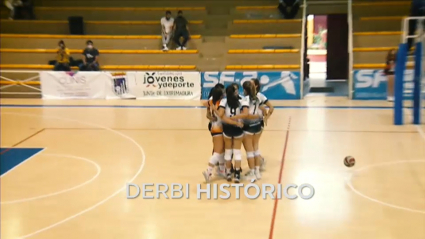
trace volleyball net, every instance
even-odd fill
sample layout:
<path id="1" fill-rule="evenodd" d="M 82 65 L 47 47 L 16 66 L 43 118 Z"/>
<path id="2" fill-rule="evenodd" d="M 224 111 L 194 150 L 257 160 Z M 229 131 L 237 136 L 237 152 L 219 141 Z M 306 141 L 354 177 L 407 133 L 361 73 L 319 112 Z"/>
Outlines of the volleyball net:
<path id="1" fill-rule="evenodd" d="M 402 23 L 402 39 L 398 49 L 395 72 L 394 105 L 394 125 L 403 125 L 405 113 L 412 115 L 413 119 L 411 123 L 416 124 L 425 124 L 425 51 L 425 17 L 406 17 Z M 409 35 L 409 21 L 416 21 L 417 27 L 416 34 L 412 35 Z M 408 44 L 407 43 L 408 39 L 413 39 L 413 54 L 409 54 Z M 408 113 L 405 109 L 411 110 L 413 111 Z M 409 69 L 411 65 L 414 69 Z"/>

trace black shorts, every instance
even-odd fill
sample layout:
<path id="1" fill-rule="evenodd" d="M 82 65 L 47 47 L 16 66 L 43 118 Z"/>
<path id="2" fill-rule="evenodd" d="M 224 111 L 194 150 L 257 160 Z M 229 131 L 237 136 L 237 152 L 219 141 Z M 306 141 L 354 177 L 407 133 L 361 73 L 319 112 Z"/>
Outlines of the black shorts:
<path id="1" fill-rule="evenodd" d="M 242 137 L 244 133 L 242 128 L 240 128 L 236 126 L 223 124 L 223 135 L 228 138 L 238 138 Z"/>
<path id="2" fill-rule="evenodd" d="M 250 134 L 250 135 L 259 133 L 261 132 L 263 127 L 262 126 L 261 122 L 257 122 L 259 123 L 248 125 L 247 123 L 244 127 L 243 130 L 245 134 Z"/>
<path id="3" fill-rule="evenodd" d="M 213 137 L 219 135 L 223 135 L 223 133 L 221 132 L 214 132 L 216 133 L 211 132 L 212 128 L 212 124 L 211 121 L 208 125 L 208 129 Z"/>

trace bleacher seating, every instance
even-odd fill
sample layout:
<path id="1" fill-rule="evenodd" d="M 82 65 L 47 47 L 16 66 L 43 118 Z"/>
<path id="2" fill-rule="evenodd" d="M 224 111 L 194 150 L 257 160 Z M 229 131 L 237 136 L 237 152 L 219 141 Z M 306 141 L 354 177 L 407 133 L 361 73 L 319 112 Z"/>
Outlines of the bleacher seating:
<path id="1" fill-rule="evenodd" d="M 302 30 L 301 9 L 296 19 L 283 20 L 277 8 L 277 0 L 264 0 L 196 1 L 171 1 L 167 0 L 151 1 L 95 1 L 78 0 L 68 1 L 43 0 L 35 9 L 37 20 L 33 21 L 23 20 L 7 20 L 2 10 L 1 30 L 1 68 L 6 69 L 51 69 L 47 62 L 55 59 L 54 49 L 59 40 L 64 40 L 67 47 L 72 50 L 72 58 L 81 59 L 80 51 L 85 47 L 85 41 L 89 39 L 94 41 L 95 47 L 99 49 L 101 55 L 100 62 L 102 69 L 154 69 L 157 65 L 159 69 L 196 69 L 202 71 L 212 70 L 217 71 L 228 69 L 257 69 L 266 70 L 287 69 L 300 70 L 301 34 Z M 178 10 L 182 10 L 185 16 L 190 22 L 191 39 L 188 44 L 188 51 L 177 51 L 161 52 L 160 20 L 166 10 L 171 10 L 174 16 Z M 84 17 L 86 36 L 69 35 L 68 16 L 80 16 Z"/>
<path id="2" fill-rule="evenodd" d="M 352 6 L 353 10 L 353 60 L 355 69 L 383 69 L 385 65 L 385 59 L 387 54 L 390 49 L 396 49 L 401 39 L 401 21 L 403 17 L 408 15 L 411 1 L 396 1 L 368 2 L 354 1 Z"/>

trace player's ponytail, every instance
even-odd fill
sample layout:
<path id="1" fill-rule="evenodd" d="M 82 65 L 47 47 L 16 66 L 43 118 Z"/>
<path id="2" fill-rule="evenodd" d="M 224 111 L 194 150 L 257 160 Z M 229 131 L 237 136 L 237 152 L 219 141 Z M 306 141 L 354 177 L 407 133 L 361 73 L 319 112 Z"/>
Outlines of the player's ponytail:
<path id="1" fill-rule="evenodd" d="M 243 88 L 246 96 L 249 96 L 249 98 L 251 102 L 253 101 L 257 101 L 258 99 L 256 95 L 254 85 L 250 82 L 252 81 L 245 81 L 243 84 Z"/>
<path id="2" fill-rule="evenodd" d="M 239 96 L 237 91 L 234 86 L 230 85 L 226 88 L 226 91 L 227 103 L 230 108 L 238 108 L 240 107 Z"/>
<path id="3" fill-rule="evenodd" d="M 254 83 L 256 91 L 256 93 L 259 93 L 260 91 L 260 81 L 256 78 L 252 79 L 252 80 Z"/>
<path id="4" fill-rule="evenodd" d="M 215 88 L 211 88 L 211 89 L 207 98 L 208 99 L 210 99 L 212 97 L 213 93 L 213 92 Z"/>

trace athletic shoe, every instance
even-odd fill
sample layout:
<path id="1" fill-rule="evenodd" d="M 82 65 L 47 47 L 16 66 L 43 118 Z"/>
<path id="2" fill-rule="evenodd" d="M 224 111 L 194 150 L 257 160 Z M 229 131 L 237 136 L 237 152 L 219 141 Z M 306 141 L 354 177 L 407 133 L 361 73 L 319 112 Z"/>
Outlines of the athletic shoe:
<path id="1" fill-rule="evenodd" d="M 209 183 L 211 179 L 212 175 L 207 172 L 208 171 L 203 171 L 202 173 L 205 179 L 206 183 Z"/>
<path id="2" fill-rule="evenodd" d="M 262 161 L 260 167 L 260 171 L 265 171 L 266 160 L 263 158 L 262 157 Z"/>
<path id="3" fill-rule="evenodd" d="M 232 179 L 232 174 L 231 173 L 227 173 L 227 176 L 226 177 L 228 182 L 230 182 Z"/>
<path id="4" fill-rule="evenodd" d="M 231 173 L 234 174 L 235 172 L 235 170 L 232 163 L 231 169 Z M 240 171 L 242 174 L 243 171 L 241 167 Z"/>
<path id="5" fill-rule="evenodd" d="M 235 170 L 235 174 L 234 181 L 235 183 L 239 183 L 240 181 L 240 177 L 241 179 L 240 172 L 241 174 L 240 170 Z"/>
<path id="6" fill-rule="evenodd" d="M 182 47 L 177 47 L 176 50 L 182 50 Z"/>
<path id="7" fill-rule="evenodd" d="M 243 179 L 250 181 L 250 182 L 254 181 L 254 183 L 257 179 L 255 174 L 252 170 L 248 170 L 250 171 L 245 174 L 245 178 Z"/>
<path id="8" fill-rule="evenodd" d="M 261 179 L 261 175 L 260 170 L 255 170 L 254 175 L 255 173 L 255 177 L 258 181 L 259 180 Z"/>
<path id="9" fill-rule="evenodd" d="M 220 177 L 226 178 L 226 171 L 224 170 L 220 171 L 222 170 L 218 170 L 217 176 L 218 175 Z"/>
<path id="10" fill-rule="evenodd" d="M 167 46 L 165 45 L 164 45 L 162 50 L 164 51 L 168 51 L 169 50 Z"/>
<path id="11" fill-rule="evenodd" d="M 389 102 L 393 102 L 394 101 L 394 97 L 389 97 L 391 96 L 387 97 L 387 101 Z"/>
<path id="12" fill-rule="evenodd" d="M 186 47 L 182 47 L 182 50 L 187 50 L 187 48 Z"/>

